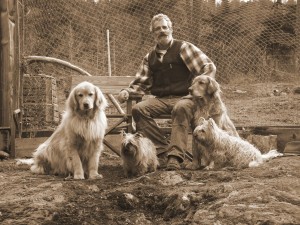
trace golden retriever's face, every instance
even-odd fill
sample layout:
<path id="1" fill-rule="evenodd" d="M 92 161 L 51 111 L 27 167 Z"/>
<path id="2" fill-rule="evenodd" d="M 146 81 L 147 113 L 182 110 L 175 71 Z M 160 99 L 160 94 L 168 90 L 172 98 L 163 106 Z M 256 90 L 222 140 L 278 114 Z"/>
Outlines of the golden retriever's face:
<path id="1" fill-rule="evenodd" d="M 216 82 L 214 78 L 204 75 L 199 75 L 201 76 L 197 76 L 193 81 L 192 84 L 189 89 L 190 94 L 194 97 L 199 98 L 203 98 L 209 95 L 212 95 L 218 91 L 220 91 L 220 88 L 218 83 Z"/>
<path id="2" fill-rule="evenodd" d="M 104 110 L 107 105 L 107 101 L 99 88 L 91 83 L 84 81 L 76 86 L 72 91 L 68 99 L 67 104 L 71 109 L 72 110 L 77 112 L 88 113 L 89 111 L 93 111 L 98 109 L 103 110 Z"/>
<path id="3" fill-rule="evenodd" d="M 96 97 L 96 92 L 95 88 L 90 86 L 89 84 L 85 84 L 83 87 L 83 85 L 76 88 L 75 93 L 75 98 L 77 103 L 80 110 L 89 110 L 93 108 Z"/>

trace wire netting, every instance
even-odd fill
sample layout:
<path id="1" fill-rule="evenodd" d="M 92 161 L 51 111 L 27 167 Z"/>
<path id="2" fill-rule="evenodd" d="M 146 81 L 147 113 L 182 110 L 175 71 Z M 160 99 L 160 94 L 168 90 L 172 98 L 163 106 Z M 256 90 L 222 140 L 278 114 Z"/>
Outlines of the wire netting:
<path id="1" fill-rule="evenodd" d="M 227 83 L 237 77 L 253 77 L 258 81 L 264 82 L 274 79 L 276 74 L 284 74 L 284 76 L 296 76 L 299 72 L 299 53 L 298 49 L 299 41 L 299 29 L 300 19 L 297 15 L 297 1 L 290 0 L 284 3 L 267 0 L 248 1 L 244 2 L 236 0 L 229 1 L 181 0 L 157 0 L 153 1 L 139 0 L 19 0 L 18 9 L 21 23 L 22 47 L 21 55 L 24 57 L 33 55 L 53 57 L 67 61 L 87 71 L 94 76 L 134 76 L 144 56 L 154 45 L 153 37 L 149 30 L 150 20 L 156 13 L 163 13 L 169 16 L 173 24 L 173 34 L 174 38 L 192 42 L 207 54 L 217 66 L 217 80 L 222 83 Z M 75 72 L 61 66 L 38 63 L 33 63 L 26 66 L 26 73 L 33 75 L 44 73 L 57 79 L 58 92 L 63 93 L 71 87 L 67 78 Z"/>

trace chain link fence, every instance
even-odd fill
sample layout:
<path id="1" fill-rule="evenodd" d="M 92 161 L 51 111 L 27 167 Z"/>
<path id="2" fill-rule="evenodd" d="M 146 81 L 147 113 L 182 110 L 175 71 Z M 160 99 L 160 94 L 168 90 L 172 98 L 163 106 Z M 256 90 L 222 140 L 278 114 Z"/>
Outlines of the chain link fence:
<path id="1" fill-rule="evenodd" d="M 272 80 L 279 74 L 286 76 L 296 76 L 299 72 L 299 53 L 297 48 L 299 44 L 299 31 L 300 17 L 297 13 L 297 2 L 292 0 L 285 3 L 263 0 L 243 2 L 237 1 L 171 0 L 148 1 L 144 0 L 18 0 L 18 12 L 20 20 L 21 48 L 21 57 L 32 56 L 47 56 L 67 61 L 87 71 L 94 76 L 134 76 L 144 56 L 154 45 L 153 38 L 149 30 L 150 19 L 157 13 L 163 13 L 169 16 L 173 23 L 173 34 L 174 38 L 192 42 L 202 50 L 213 60 L 217 67 L 217 80 L 221 83 L 228 83 L 235 78 L 252 77 L 261 82 Z M 45 74 L 56 78 L 58 96 L 65 96 L 65 92 L 71 87 L 69 77 L 75 73 L 67 68 L 47 63 L 35 62 L 25 66 L 25 73 L 30 75 Z M 58 107 L 63 108 L 64 98 L 58 98 Z"/>

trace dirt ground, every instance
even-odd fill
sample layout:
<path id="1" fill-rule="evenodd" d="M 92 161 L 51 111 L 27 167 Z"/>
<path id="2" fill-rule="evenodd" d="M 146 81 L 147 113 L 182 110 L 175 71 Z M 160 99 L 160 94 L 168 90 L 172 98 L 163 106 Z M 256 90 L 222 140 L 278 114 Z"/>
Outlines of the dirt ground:
<path id="1" fill-rule="evenodd" d="M 104 176 L 102 180 L 64 181 L 63 177 L 31 174 L 27 165 L 17 165 L 14 159 L 0 161 L 0 224 L 100 224 L 133 224 L 137 225 L 152 224 L 187 224 L 219 225 L 228 224 L 259 224 L 263 225 L 284 224 L 300 224 L 300 156 L 287 156 L 274 159 L 257 168 L 249 168 L 241 170 L 234 170 L 230 169 L 207 171 L 200 170 L 194 171 L 187 170 L 173 171 L 166 171 L 162 169 L 138 178 L 124 178 L 120 158 L 110 151 L 106 149 L 100 160 L 99 172 Z M 282 83 L 249 85 L 238 84 L 223 87 L 224 100 L 235 123 L 242 125 L 262 124 L 273 125 L 300 125 L 299 113 L 300 95 L 297 91 L 299 83 Z"/>

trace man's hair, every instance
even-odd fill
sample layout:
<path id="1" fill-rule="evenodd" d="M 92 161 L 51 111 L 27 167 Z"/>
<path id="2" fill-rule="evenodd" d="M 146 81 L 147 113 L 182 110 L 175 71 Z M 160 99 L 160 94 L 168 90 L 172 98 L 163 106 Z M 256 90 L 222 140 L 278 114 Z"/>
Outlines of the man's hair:
<path id="1" fill-rule="evenodd" d="M 159 14 L 158 14 L 154 16 L 153 17 L 150 24 L 150 32 L 153 32 L 153 26 L 154 22 L 159 21 L 163 19 L 166 20 L 169 28 L 172 29 L 172 23 L 170 19 L 167 15 L 161 13 Z"/>

